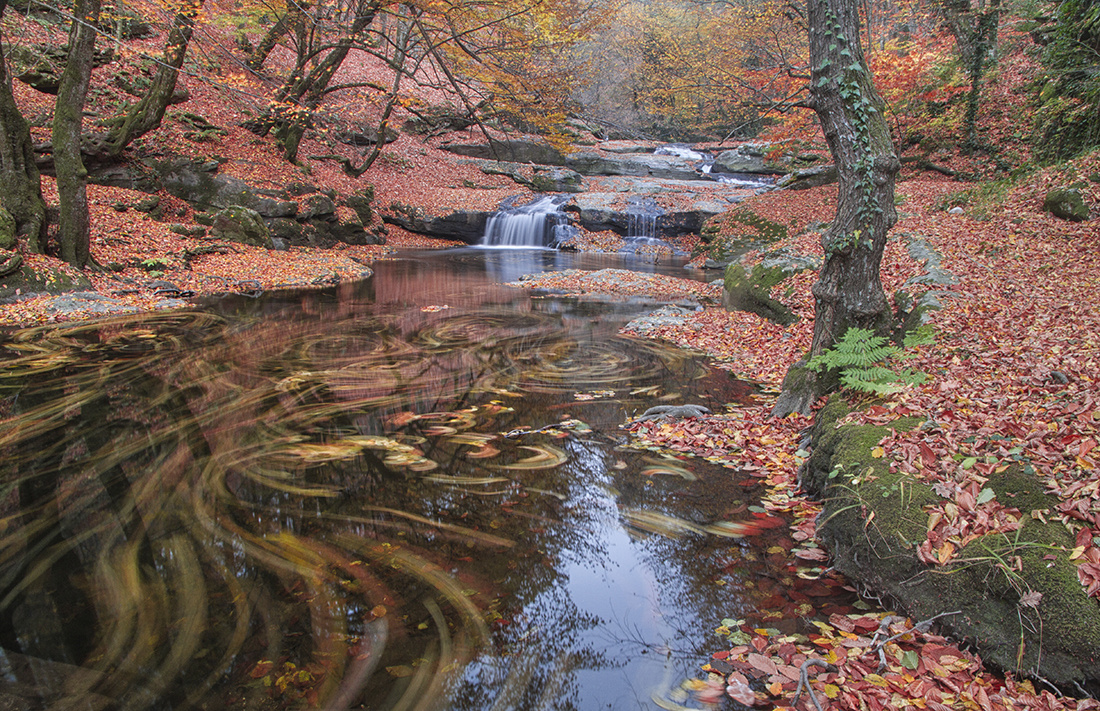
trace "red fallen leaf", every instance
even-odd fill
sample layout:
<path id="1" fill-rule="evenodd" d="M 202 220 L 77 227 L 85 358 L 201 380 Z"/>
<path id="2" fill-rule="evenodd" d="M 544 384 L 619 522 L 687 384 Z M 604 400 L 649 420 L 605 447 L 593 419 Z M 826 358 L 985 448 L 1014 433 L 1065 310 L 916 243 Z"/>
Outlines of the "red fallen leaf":
<path id="1" fill-rule="evenodd" d="M 855 627 L 854 623 L 851 619 L 841 615 L 834 614 L 830 616 L 829 623 L 834 627 L 842 631 L 850 633 L 854 631 Z"/>
<path id="2" fill-rule="evenodd" d="M 1090 438 L 1081 442 L 1079 449 L 1078 456 L 1083 458 L 1094 448 L 1098 445 L 1095 439 Z"/>
<path id="3" fill-rule="evenodd" d="M 937 457 L 929 446 L 923 442 L 918 443 L 921 460 L 925 467 L 930 469 L 934 467 L 937 461 Z"/>
<path id="4" fill-rule="evenodd" d="M 774 662 L 768 657 L 761 654 L 751 653 L 746 658 L 749 664 L 755 668 L 769 675 L 774 675 L 779 672 Z"/>
<path id="5" fill-rule="evenodd" d="M 793 554 L 798 558 L 806 560 L 823 562 L 828 560 L 828 554 L 823 549 L 817 548 L 811 548 L 807 549 L 799 549 Z"/>
<path id="6" fill-rule="evenodd" d="M 880 621 L 877 617 L 865 616 L 853 620 L 853 624 L 855 629 L 861 632 L 868 632 L 876 630 L 880 627 Z"/>
<path id="7" fill-rule="evenodd" d="M 712 659 L 719 660 L 726 660 L 729 656 L 729 651 L 720 651 L 712 653 Z"/>
<path id="8" fill-rule="evenodd" d="M 735 673 L 730 675 L 726 689 L 726 694 L 735 701 L 741 704 L 749 706 L 755 705 L 757 700 L 755 694 L 741 675 Z M 735 680 L 735 675 L 741 678 Z"/>

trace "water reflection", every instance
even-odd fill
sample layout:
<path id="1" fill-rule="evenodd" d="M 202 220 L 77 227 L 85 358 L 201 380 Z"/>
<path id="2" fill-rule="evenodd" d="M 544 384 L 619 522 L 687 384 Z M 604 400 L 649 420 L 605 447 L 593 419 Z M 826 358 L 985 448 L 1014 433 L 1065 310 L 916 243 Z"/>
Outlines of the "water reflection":
<path id="1" fill-rule="evenodd" d="M 697 665 L 715 619 L 759 606 L 755 580 L 770 573 L 768 560 L 713 526 L 742 516 L 750 494 L 732 483 L 729 471 L 625 449 L 619 423 L 655 403 L 688 401 L 715 407 L 747 394 L 744 386 L 702 367 L 681 351 L 614 335 L 632 307 L 608 302 L 571 320 L 568 300 L 549 307 L 477 277 L 398 261 L 360 285 L 333 292 L 277 295 L 265 300 L 225 300 L 221 310 L 166 313 L 9 334 L 0 385 L 2 475 L 0 551 L 0 694 L 17 707 L 117 709 L 184 708 L 552 709 L 649 708 L 656 681 L 677 679 Z M 654 524 L 662 520 L 687 522 L 687 528 Z"/>

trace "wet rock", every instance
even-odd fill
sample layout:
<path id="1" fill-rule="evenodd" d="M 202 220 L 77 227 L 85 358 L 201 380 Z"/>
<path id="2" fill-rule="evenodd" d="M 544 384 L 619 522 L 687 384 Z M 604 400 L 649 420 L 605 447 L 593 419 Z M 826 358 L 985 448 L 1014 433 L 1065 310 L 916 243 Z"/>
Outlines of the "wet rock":
<path id="1" fill-rule="evenodd" d="M 1076 222 L 1087 221 L 1090 217 L 1090 212 L 1079 189 L 1075 187 L 1050 190 L 1044 198 L 1043 209 L 1061 219 Z"/>
<path id="2" fill-rule="evenodd" d="M 99 315 L 130 313 L 137 313 L 139 309 L 120 300 L 103 295 L 96 292 L 76 292 L 57 297 L 49 301 L 44 308 L 47 313 L 58 315 L 69 315 L 81 313 L 89 313 Z"/>
<path id="3" fill-rule="evenodd" d="M 484 235 L 486 225 L 491 212 L 459 210 L 452 213 L 439 216 L 427 216 L 419 208 L 397 204 L 391 213 L 382 215 L 383 221 L 417 233 L 441 238 L 458 240 L 470 244 L 477 244 Z"/>

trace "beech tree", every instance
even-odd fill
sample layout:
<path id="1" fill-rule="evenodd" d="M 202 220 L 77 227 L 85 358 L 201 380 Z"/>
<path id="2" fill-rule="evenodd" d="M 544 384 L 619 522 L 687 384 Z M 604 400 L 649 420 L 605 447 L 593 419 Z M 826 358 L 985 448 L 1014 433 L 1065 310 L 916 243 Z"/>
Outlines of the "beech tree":
<path id="1" fill-rule="evenodd" d="M 87 173 L 81 155 L 81 134 L 84 106 L 90 83 L 100 7 L 100 0 L 76 0 L 73 7 L 73 18 L 69 36 L 69 53 L 60 81 L 54 115 L 52 135 L 53 154 L 60 208 L 59 235 L 61 258 L 74 266 L 83 267 L 90 262 L 90 229 L 87 196 Z"/>
<path id="2" fill-rule="evenodd" d="M 826 258 L 812 292 L 815 299 L 814 333 L 809 358 L 820 354 L 852 327 L 868 329 L 882 335 L 889 335 L 894 319 L 879 276 L 887 233 L 897 220 L 894 198 L 895 181 L 900 165 L 884 114 L 884 103 L 875 88 L 860 41 L 860 13 L 856 0 L 807 0 L 811 63 L 810 104 L 819 120 L 838 172 L 838 201 L 835 218 L 821 238 Z M 772 414 L 779 415 L 807 411 L 823 388 L 814 372 L 802 361 L 790 368 Z"/>

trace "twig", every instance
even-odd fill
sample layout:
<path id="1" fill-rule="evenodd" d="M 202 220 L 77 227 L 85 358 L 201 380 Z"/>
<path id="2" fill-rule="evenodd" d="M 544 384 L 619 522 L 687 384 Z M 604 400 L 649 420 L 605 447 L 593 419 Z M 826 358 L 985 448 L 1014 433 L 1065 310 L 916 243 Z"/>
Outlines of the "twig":
<path id="1" fill-rule="evenodd" d="M 881 672 L 887 665 L 884 648 L 889 643 L 914 632 L 922 632 L 927 630 L 933 621 L 941 617 L 962 614 L 962 610 L 942 613 L 917 623 L 911 628 L 885 639 L 879 641 L 879 636 L 888 630 L 889 626 L 894 622 L 905 620 L 897 616 L 888 616 L 883 618 L 872 642 L 871 652 L 877 652 L 880 661 L 880 665 L 877 671 Z"/>
<path id="2" fill-rule="evenodd" d="M 837 673 L 838 668 L 822 659 L 807 659 L 800 667 L 799 683 L 795 695 L 792 702 L 792 708 L 797 705 L 804 688 L 817 711 L 823 711 L 821 704 L 817 699 L 809 683 L 808 669 L 813 666 L 821 667 L 830 672 Z"/>

